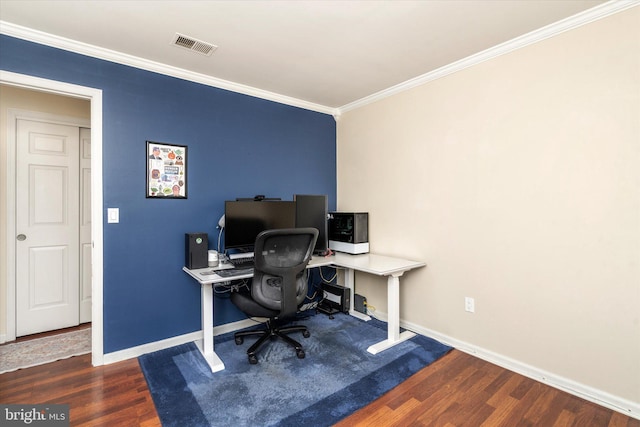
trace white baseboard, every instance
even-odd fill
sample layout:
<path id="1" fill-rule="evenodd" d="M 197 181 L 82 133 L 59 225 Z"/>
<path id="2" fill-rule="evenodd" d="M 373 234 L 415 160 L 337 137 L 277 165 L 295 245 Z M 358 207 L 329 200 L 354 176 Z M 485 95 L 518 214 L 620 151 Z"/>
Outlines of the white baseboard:
<path id="1" fill-rule="evenodd" d="M 161 350 L 194 341 L 199 340 L 203 338 L 203 331 L 198 331 L 166 339 L 133 347 L 110 353 L 104 354 L 104 364 L 110 364 L 141 356 L 141 355 Z M 215 336 L 245 328 L 251 326 L 256 325 L 256 322 L 249 319 L 245 319 L 240 321 L 217 326 L 213 328 L 213 335 Z"/>
<path id="2" fill-rule="evenodd" d="M 550 386 L 636 419 L 640 419 L 640 403 L 630 401 L 600 390 L 526 364 L 510 358 L 439 333 L 412 323 L 401 321 L 401 326 L 416 333 L 432 338 L 466 353 Z M 376 317 L 381 319 L 387 315 L 376 313 Z"/>
<path id="3" fill-rule="evenodd" d="M 4 344 L 6 342 L 7 336 L 6 334 L 0 334 L 0 344 Z"/>
<path id="4" fill-rule="evenodd" d="M 540 369 L 510 358 L 409 322 L 400 321 L 402 327 L 422 335 L 432 338 L 452 347 L 481 359 L 545 384 L 636 419 L 640 419 L 640 404 L 611 394 Z M 202 330 L 191 333 L 110 353 L 104 355 L 104 364 L 109 364 L 141 356 L 141 355 L 197 340 L 202 338 Z M 214 336 L 242 329 L 257 324 L 251 318 L 240 321 L 213 327 Z M 380 320 L 387 321 L 387 314 L 376 311 L 371 315 Z"/>

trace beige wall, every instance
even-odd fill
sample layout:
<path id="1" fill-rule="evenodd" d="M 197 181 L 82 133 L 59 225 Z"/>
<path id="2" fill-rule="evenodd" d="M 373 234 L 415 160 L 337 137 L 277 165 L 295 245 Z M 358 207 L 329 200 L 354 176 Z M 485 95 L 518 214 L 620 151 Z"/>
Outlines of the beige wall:
<path id="1" fill-rule="evenodd" d="M 0 336 L 4 336 L 6 332 L 6 290 L 7 285 L 6 274 L 7 268 L 6 261 L 7 255 L 6 250 L 8 237 L 12 240 L 14 236 L 6 236 L 6 222 L 7 202 L 6 198 L 7 180 L 7 119 L 8 109 L 17 109 L 58 115 L 65 117 L 71 117 L 90 120 L 90 105 L 89 101 L 28 90 L 4 85 L 0 85 Z M 16 209 L 13 205 L 9 209 Z"/>
<path id="2" fill-rule="evenodd" d="M 486 352 L 497 355 L 639 405 L 640 397 L 640 8 L 636 7 L 347 113 L 338 120 L 338 209 L 370 212 L 370 245 L 373 252 L 424 260 L 429 266 L 401 278 L 401 319 Z M 386 311 L 385 281 L 358 274 L 356 289 L 381 311 Z M 475 297 L 476 313 L 464 312 L 464 296 Z"/>

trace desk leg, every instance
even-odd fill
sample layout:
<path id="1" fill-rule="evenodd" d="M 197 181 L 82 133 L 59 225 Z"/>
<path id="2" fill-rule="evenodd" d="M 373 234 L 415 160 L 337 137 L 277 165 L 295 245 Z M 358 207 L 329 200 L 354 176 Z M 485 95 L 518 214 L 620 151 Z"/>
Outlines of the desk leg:
<path id="1" fill-rule="evenodd" d="M 371 317 L 363 313 L 354 310 L 355 280 L 355 271 L 348 267 L 345 271 L 345 287 L 349 288 L 350 296 L 350 301 L 349 314 L 362 320 L 367 321 L 371 320 Z"/>
<path id="2" fill-rule="evenodd" d="M 399 314 L 399 306 L 400 302 L 399 297 L 399 278 L 402 274 L 401 272 L 397 275 L 388 276 L 387 282 L 388 290 L 388 339 L 373 345 L 368 348 L 369 353 L 376 354 L 397 344 L 413 337 L 415 333 L 408 331 L 400 333 Z"/>
<path id="3" fill-rule="evenodd" d="M 212 372 L 217 372 L 224 369 L 224 364 L 214 351 L 213 322 L 213 284 L 203 284 L 201 287 L 201 304 L 202 306 L 201 321 L 203 333 L 203 340 L 199 340 L 196 344 L 211 368 Z"/>

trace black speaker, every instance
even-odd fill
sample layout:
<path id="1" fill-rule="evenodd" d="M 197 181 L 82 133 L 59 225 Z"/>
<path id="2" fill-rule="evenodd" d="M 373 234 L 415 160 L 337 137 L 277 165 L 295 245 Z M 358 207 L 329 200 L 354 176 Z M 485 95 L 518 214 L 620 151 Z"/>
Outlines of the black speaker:
<path id="1" fill-rule="evenodd" d="M 185 264 L 188 269 L 195 269 L 208 267 L 208 237 L 207 233 L 185 233 Z"/>

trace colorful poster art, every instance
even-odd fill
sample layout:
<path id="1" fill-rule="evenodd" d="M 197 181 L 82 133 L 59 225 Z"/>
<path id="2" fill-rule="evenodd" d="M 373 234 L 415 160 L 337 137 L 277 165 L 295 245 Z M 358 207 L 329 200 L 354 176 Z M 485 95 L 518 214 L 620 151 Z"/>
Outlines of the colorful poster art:
<path id="1" fill-rule="evenodd" d="M 186 146 L 147 141 L 147 161 L 146 198 L 187 198 L 187 185 L 186 181 L 187 177 L 186 169 L 187 161 L 187 148 Z"/>

